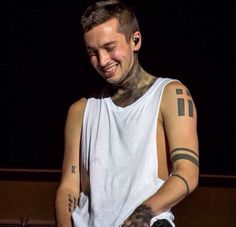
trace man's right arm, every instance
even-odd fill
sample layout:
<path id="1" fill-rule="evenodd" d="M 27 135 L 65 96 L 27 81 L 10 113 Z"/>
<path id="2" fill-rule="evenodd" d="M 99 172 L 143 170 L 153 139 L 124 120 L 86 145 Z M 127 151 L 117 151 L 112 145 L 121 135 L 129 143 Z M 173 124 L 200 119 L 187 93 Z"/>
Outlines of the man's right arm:
<path id="1" fill-rule="evenodd" d="M 72 105 L 69 110 L 67 116 L 65 127 L 65 143 L 63 163 L 62 170 L 62 175 L 61 179 L 56 195 L 56 200 L 55 204 L 56 214 L 57 227 L 71 227 L 72 223 L 71 216 L 74 210 L 77 205 L 80 191 L 80 174 L 79 170 L 80 156 L 80 141 L 83 115 L 86 103 L 86 99 L 82 99 Z"/>

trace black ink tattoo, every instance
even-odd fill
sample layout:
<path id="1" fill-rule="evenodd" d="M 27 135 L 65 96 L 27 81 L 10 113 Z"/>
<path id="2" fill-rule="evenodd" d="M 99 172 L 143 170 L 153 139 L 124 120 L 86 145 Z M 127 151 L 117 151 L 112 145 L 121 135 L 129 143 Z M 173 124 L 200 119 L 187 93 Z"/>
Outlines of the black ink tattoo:
<path id="1" fill-rule="evenodd" d="M 153 215 L 151 211 L 151 208 L 145 205 L 140 205 L 140 206 L 135 209 L 135 210 L 130 216 L 124 223 L 122 226 L 123 227 L 149 227 L 150 225 L 151 217 L 152 219 Z"/>
<path id="2" fill-rule="evenodd" d="M 176 89 L 176 94 L 178 95 L 183 94 L 183 90 L 181 89 Z"/>
<path id="3" fill-rule="evenodd" d="M 199 160 L 192 156 L 187 154 L 177 154 L 173 155 L 171 159 L 172 163 L 176 162 L 175 161 L 183 159 L 191 161 L 193 163 L 198 167 L 199 167 Z"/>
<path id="4" fill-rule="evenodd" d="M 72 166 L 71 169 L 71 171 L 74 175 L 76 172 L 76 166 Z"/>
<path id="5" fill-rule="evenodd" d="M 178 109 L 178 116 L 185 116 L 185 99 L 183 98 L 179 98 L 177 99 Z M 193 105 L 193 101 L 190 99 L 188 99 L 188 106 L 189 116 L 192 117 L 193 117 L 194 108 Z M 176 94 L 179 95 L 183 95 L 183 90 L 179 88 L 177 89 L 176 90 Z M 186 90 L 186 95 L 190 97 L 191 97 L 190 91 Z"/>
<path id="6" fill-rule="evenodd" d="M 193 117 L 193 104 L 192 100 L 188 100 L 189 114 L 190 117 Z"/>
<path id="7" fill-rule="evenodd" d="M 71 214 L 73 211 L 73 206 L 72 208 L 73 201 L 71 197 L 72 197 L 71 194 L 68 194 L 68 210 Z"/>
<path id="8" fill-rule="evenodd" d="M 179 98 L 177 99 L 178 105 L 178 116 L 184 116 L 185 114 L 185 108 L 184 99 L 183 98 Z"/>
<path id="9" fill-rule="evenodd" d="M 75 210 L 77 206 L 77 201 L 75 197 L 74 199 L 74 210 Z"/>
<path id="10" fill-rule="evenodd" d="M 182 183 L 183 181 L 186 187 L 186 192 L 185 196 L 187 196 L 188 195 L 190 190 L 189 191 L 189 186 L 185 178 L 178 174 L 174 173 L 170 176 L 173 177 L 173 176 L 178 178 L 182 180 Z"/>
<path id="11" fill-rule="evenodd" d="M 172 154 L 178 151 L 184 151 L 189 152 L 193 154 L 197 157 L 199 157 L 199 155 L 194 151 L 190 149 L 186 148 L 176 148 L 171 151 L 171 155 L 174 155 Z"/>

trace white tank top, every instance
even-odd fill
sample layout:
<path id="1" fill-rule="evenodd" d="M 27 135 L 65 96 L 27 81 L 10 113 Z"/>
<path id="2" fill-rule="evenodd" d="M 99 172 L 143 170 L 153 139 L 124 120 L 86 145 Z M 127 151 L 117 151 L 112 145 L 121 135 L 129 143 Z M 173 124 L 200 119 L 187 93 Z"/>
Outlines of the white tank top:
<path id="1" fill-rule="evenodd" d="M 145 94 L 133 103 L 125 107 L 120 107 L 114 104 L 110 97 L 98 98 L 90 98 L 87 102 L 84 115 L 81 142 L 81 164 L 84 171 L 89 177 L 90 185 L 90 189 L 89 193 L 81 192 L 78 206 L 75 210 L 72 215 L 75 227 L 119 227 L 135 209 L 158 190 L 164 182 L 158 176 L 157 145 L 156 138 L 158 115 L 162 95 L 165 85 L 174 80 L 167 78 L 158 78 Z M 170 209 L 151 219 L 150 227 L 157 219 L 167 219 L 174 226 L 173 221 L 174 217 Z M 84 180 L 82 175 L 82 181 Z"/>

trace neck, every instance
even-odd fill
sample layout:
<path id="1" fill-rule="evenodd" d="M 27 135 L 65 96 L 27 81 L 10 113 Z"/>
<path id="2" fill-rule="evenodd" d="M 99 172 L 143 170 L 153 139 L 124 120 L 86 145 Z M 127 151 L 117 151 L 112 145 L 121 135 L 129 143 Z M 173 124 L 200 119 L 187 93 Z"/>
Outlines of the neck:
<path id="1" fill-rule="evenodd" d="M 145 71 L 143 70 L 136 57 L 133 66 L 130 71 L 129 73 L 126 77 L 122 82 L 118 84 L 112 85 L 110 92 L 113 101 L 116 105 L 124 107 L 134 102 L 144 94 L 154 82 L 157 78 L 149 74 Z"/>

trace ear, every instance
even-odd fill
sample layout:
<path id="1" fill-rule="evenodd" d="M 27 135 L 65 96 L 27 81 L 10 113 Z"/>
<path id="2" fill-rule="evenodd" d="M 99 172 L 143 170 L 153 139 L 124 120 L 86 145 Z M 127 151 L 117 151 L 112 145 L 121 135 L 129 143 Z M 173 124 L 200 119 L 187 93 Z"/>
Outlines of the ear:
<path id="1" fill-rule="evenodd" d="M 136 31 L 131 38 L 132 40 L 131 39 L 133 50 L 134 51 L 138 51 L 140 49 L 142 41 L 141 33 L 138 31 Z"/>

